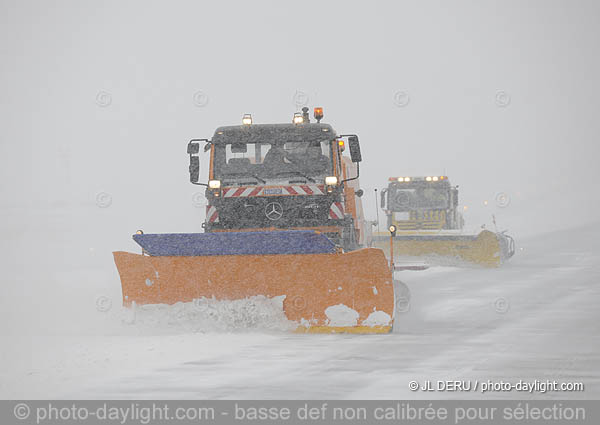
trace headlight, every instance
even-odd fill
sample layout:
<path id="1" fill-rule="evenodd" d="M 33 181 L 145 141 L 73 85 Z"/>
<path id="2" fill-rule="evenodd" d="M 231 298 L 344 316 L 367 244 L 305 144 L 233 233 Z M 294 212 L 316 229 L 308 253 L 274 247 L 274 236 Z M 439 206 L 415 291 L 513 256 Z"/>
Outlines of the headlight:
<path id="1" fill-rule="evenodd" d="M 333 186 L 333 185 L 337 185 L 338 181 L 338 178 L 335 176 L 327 176 L 325 179 L 325 184 Z"/>
<path id="2" fill-rule="evenodd" d="M 427 176 L 426 179 L 426 181 L 432 181 L 432 177 L 431 176 Z"/>
<path id="3" fill-rule="evenodd" d="M 398 182 L 404 182 L 405 180 L 403 177 L 399 177 L 397 178 Z"/>
<path id="4" fill-rule="evenodd" d="M 252 123 L 252 118 L 251 114 L 244 114 L 242 121 L 243 124 L 246 125 L 251 125 Z"/>
<path id="5" fill-rule="evenodd" d="M 221 181 L 219 180 L 210 180 L 209 183 L 209 188 L 214 189 L 219 189 L 221 186 Z"/>
<path id="6" fill-rule="evenodd" d="M 293 117 L 293 123 L 296 124 L 302 124 L 304 121 L 302 114 L 303 113 L 295 113 Z"/>
<path id="7" fill-rule="evenodd" d="M 388 230 L 389 230 L 390 233 L 395 233 L 396 231 L 396 226 L 394 225 L 390 225 Z"/>
<path id="8" fill-rule="evenodd" d="M 435 175 L 432 179 L 434 180 L 432 181 L 438 181 L 438 177 L 436 176 Z"/>
<path id="9" fill-rule="evenodd" d="M 411 178 L 409 177 L 405 177 L 404 180 L 404 182 L 410 182 L 411 180 Z"/>

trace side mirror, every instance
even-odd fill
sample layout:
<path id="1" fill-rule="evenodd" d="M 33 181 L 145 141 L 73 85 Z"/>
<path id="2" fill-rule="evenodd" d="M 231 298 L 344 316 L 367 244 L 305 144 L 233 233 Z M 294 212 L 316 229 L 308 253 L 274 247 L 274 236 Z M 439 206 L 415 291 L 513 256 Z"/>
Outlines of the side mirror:
<path id="1" fill-rule="evenodd" d="M 356 191 L 355 194 L 356 196 L 360 198 L 361 197 L 363 196 L 364 192 L 362 189 L 360 189 Z"/>
<path id="2" fill-rule="evenodd" d="M 385 207 L 385 197 L 387 190 L 388 189 L 385 189 L 381 191 L 381 205 L 380 205 L 383 210 Z"/>
<path id="3" fill-rule="evenodd" d="M 204 147 L 204 151 L 206 151 L 208 146 L 210 150 L 211 142 L 207 139 L 193 139 L 188 142 L 187 148 L 187 152 L 189 155 L 190 160 L 189 165 L 190 182 L 199 185 L 208 186 L 204 183 L 198 183 L 200 172 L 200 159 L 198 155 L 200 151 L 200 142 L 205 142 L 208 144 Z"/>
<path id="4" fill-rule="evenodd" d="M 353 135 L 348 137 L 348 143 L 350 152 L 351 160 L 352 162 L 357 163 L 362 161 L 362 160 L 359 141 L 358 136 Z"/>
<path id="5" fill-rule="evenodd" d="M 197 156 L 190 156 L 189 172 L 190 176 L 190 182 L 194 183 L 198 182 L 199 178 L 200 166 L 199 157 Z"/>
<path id="6" fill-rule="evenodd" d="M 199 143 L 191 142 L 189 142 L 187 148 L 187 153 L 191 155 L 198 154 L 199 152 Z"/>
<path id="7" fill-rule="evenodd" d="M 451 193 L 452 193 L 452 199 L 453 207 L 455 207 L 455 209 L 458 205 L 458 191 L 457 189 L 453 189 Z"/>

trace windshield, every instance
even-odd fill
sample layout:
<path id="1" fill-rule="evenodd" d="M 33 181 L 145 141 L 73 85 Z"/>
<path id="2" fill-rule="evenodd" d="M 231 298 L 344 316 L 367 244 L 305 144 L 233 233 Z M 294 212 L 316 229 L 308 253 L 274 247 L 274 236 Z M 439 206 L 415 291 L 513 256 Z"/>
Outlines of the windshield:
<path id="1" fill-rule="evenodd" d="M 390 190 L 390 195 L 389 204 L 392 211 L 408 211 L 416 209 L 444 209 L 448 208 L 448 190 L 443 188 L 422 187 L 420 188 L 398 188 Z"/>
<path id="2" fill-rule="evenodd" d="M 215 178 L 234 183 L 242 181 L 249 182 L 256 180 L 263 184 L 273 180 L 288 180 L 302 182 L 322 182 L 324 178 L 332 173 L 331 142 L 326 140 L 317 141 L 296 141 L 265 143 L 231 143 L 215 145 L 214 170 Z"/>

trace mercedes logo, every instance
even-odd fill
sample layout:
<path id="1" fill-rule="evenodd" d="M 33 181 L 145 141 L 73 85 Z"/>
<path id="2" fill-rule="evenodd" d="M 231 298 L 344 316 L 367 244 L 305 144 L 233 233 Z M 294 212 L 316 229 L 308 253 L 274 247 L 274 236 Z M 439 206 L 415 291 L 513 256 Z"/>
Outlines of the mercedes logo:
<path id="1" fill-rule="evenodd" d="M 265 208 L 265 214 L 268 219 L 274 221 L 278 220 L 282 217 L 283 213 L 283 210 L 282 205 L 276 202 L 272 202 L 272 203 L 267 204 Z"/>

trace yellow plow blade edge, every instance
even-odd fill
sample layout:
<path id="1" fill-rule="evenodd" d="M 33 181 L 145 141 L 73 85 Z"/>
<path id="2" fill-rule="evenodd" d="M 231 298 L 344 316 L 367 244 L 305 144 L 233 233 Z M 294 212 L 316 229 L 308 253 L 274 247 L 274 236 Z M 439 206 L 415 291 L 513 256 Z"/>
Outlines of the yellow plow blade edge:
<path id="1" fill-rule="evenodd" d="M 221 300 L 233 300 L 262 295 L 269 297 L 285 296 L 283 307 L 286 317 L 297 324 L 297 332 L 335 333 L 339 332 L 362 333 L 382 333 L 391 331 L 394 314 L 394 292 L 392 275 L 383 252 L 378 249 L 368 248 L 346 253 L 266 255 L 169 256 L 152 256 L 121 252 L 113 252 L 114 258 L 121 279 L 124 305 L 139 304 L 173 304 L 179 302 L 189 302 L 203 297 Z M 341 309 L 350 315 L 350 320 L 341 321 L 332 314 Z"/>
<path id="2" fill-rule="evenodd" d="M 464 262 L 485 267 L 499 267 L 503 261 L 509 258 L 513 254 L 512 240 L 508 236 L 484 230 L 475 236 L 463 235 L 417 234 L 398 234 L 393 239 L 394 257 L 417 257 L 424 258 L 434 263 L 448 264 L 454 262 Z M 373 246 L 383 250 L 388 258 L 390 254 L 390 237 L 381 235 L 374 238 Z"/>

